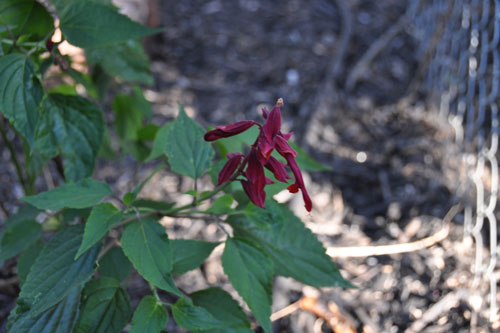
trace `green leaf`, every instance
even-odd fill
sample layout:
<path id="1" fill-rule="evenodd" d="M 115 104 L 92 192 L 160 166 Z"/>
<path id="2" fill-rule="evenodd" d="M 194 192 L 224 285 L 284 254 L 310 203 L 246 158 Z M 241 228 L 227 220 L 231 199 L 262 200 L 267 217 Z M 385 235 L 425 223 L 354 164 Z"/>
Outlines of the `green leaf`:
<path id="1" fill-rule="evenodd" d="M 304 283 L 315 287 L 332 286 L 353 287 L 343 279 L 335 265 L 327 254 L 323 246 L 316 237 L 288 208 L 269 199 L 266 203 L 266 211 L 252 205 L 243 215 L 233 215 L 227 220 L 233 227 L 235 236 L 251 240 L 265 251 L 273 260 L 276 273 L 283 276 L 291 277 Z"/>
<path id="2" fill-rule="evenodd" d="M 234 200 L 233 199 L 231 195 L 227 194 L 225 194 L 215 200 L 213 204 L 205 212 L 219 215 L 231 213 L 235 210 L 231 208 L 231 206 Z"/>
<path id="3" fill-rule="evenodd" d="M 118 76 L 125 81 L 145 84 L 150 85 L 154 83 L 153 77 L 151 76 L 149 59 L 145 52 L 143 47 L 140 41 L 131 39 L 125 42 L 113 45 L 86 50 L 86 56 L 90 63 L 94 65 L 99 64 L 107 74 L 113 77 Z"/>
<path id="4" fill-rule="evenodd" d="M 65 37 L 71 44 L 84 48 L 92 48 L 101 47 L 118 43 L 156 33 L 160 32 L 163 30 L 154 29 L 138 24 L 127 17 L 119 13 L 109 6 L 104 5 L 91 1 L 80 1 L 78 2 L 73 2 L 65 8 L 60 17 L 60 27 Z"/>
<path id="5" fill-rule="evenodd" d="M 77 333 L 87 333 L 87 332 L 100 333 L 121 332 L 130 319 L 132 313 L 128 294 L 120 287 L 120 283 L 116 279 L 106 277 L 92 280 L 87 283 L 82 293 L 81 313 L 74 331 Z"/>
<path id="6" fill-rule="evenodd" d="M 127 226 L 121 238 L 122 248 L 125 254 L 132 263 L 134 267 L 147 281 L 160 288 L 182 297 L 182 295 L 175 285 L 170 273 L 172 269 L 173 257 L 171 246 L 164 228 L 156 221 L 149 219 L 144 219 L 141 221 L 133 222 Z"/>
<path id="7" fill-rule="evenodd" d="M 130 333 L 141 333 L 145 332 L 152 333 L 159 333 L 166 325 L 168 321 L 168 313 L 166 309 L 160 304 L 156 301 L 155 297 L 151 296 L 145 296 L 141 301 L 134 314 L 132 319 L 132 323 Z"/>
<path id="8" fill-rule="evenodd" d="M 131 205 L 138 208 L 146 208 L 155 211 L 159 210 L 160 211 L 167 211 L 171 209 L 171 208 L 175 206 L 175 203 L 169 202 L 158 201 L 147 199 L 138 199 L 133 201 Z"/>
<path id="9" fill-rule="evenodd" d="M 209 167 L 214 154 L 213 150 L 210 143 L 206 142 L 203 137 L 205 132 L 203 128 L 187 116 L 182 106 L 179 105 L 179 115 L 169 128 L 167 139 L 166 152 L 168 159 L 173 171 L 179 174 L 188 176 L 194 178 L 200 177 Z"/>
<path id="10" fill-rule="evenodd" d="M 0 58 L 0 96 L 0 111 L 10 122 L 19 133 L 24 136 L 31 147 L 33 146 L 36 128 L 39 118 L 39 113 L 38 108 L 44 94 L 43 89 L 35 74 L 35 67 L 29 58 L 20 54 L 11 54 Z"/>
<path id="11" fill-rule="evenodd" d="M 160 127 L 154 124 L 146 124 L 138 130 L 137 135 L 139 140 L 146 141 L 154 141 L 155 138 L 158 131 L 159 131 Z"/>
<path id="12" fill-rule="evenodd" d="M 175 239 L 170 241 L 173 251 L 173 263 L 172 274 L 182 274 L 188 271 L 199 267 L 204 260 L 209 256 L 212 251 L 219 243 L 214 243 L 195 240 L 179 239 Z"/>
<path id="13" fill-rule="evenodd" d="M 142 126 L 144 116 L 140 109 L 135 102 L 135 97 L 123 94 L 118 94 L 113 102 L 112 107 L 116 114 L 115 123 L 117 133 L 121 139 L 133 140 L 137 140 L 138 137 L 137 134 L 139 130 Z"/>
<path id="14" fill-rule="evenodd" d="M 60 152 L 64 158 L 64 172 L 67 179 L 75 181 L 92 175 L 97 155 L 102 142 L 103 133 L 105 128 L 102 111 L 94 104 L 83 97 L 71 95 L 52 94 L 43 102 L 42 113 L 35 140 L 35 148 L 44 158 L 52 158 Z"/>
<path id="15" fill-rule="evenodd" d="M 120 222 L 123 217 L 123 213 L 110 203 L 102 203 L 93 208 L 87 221 L 85 224 L 85 230 L 82 243 L 75 257 L 75 261 L 77 259 L 85 252 L 101 239 L 115 224 Z"/>
<path id="16" fill-rule="evenodd" d="M 157 158 L 161 156 L 166 155 L 166 151 L 168 136 L 173 123 L 174 122 L 169 122 L 161 127 L 156 133 L 156 135 L 153 143 L 153 147 L 149 156 L 146 160 L 146 162 Z"/>
<path id="17" fill-rule="evenodd" d="M 185 298 L 181 298 L 172 306 L 172 313 L 175 320 L 178 325 L 188 330 L 200 330 L 224 327 L 225 323 L 217 319 L 208 311 L 205 308 L 193 305 L 189 299 Z"/>
<path id="18" fill-rule="evenodd" d="M 10 34 L 17 36 L 23 34 L 31 34 L 36 39 L 45 38 L 54 27 L 53 19 L 44 6 L 34 0 L 4 0 L 0 2 L 0 37 L 11 37 Z M 7 29 L 1 30 L 6 27 L 10 27 Z"/>
<path id="19" fill-rule="evenodd" d="M 156 173 L 165 168 L 165 167 L 162 162 L 162 164 L 156 167 L 147 178 L 142 181 L 138 184 L 136 186 L 132 192 L 128 192 L 124 197 L 123 201 L 127 206 L 135 203 L 135 200 L 140 192 L 143 188 L 152 178 Z"/>
<path id="20" fill-rule="evenodd" d="M 48 191 L 40 193 L 36 195 L 23 197 L 20 199 L 40 209 L 53 210 L 58 210 L 66 207 L 71 208 L 84 208 L 94 206 L 107 196 L 112 194 L 111 190 L 107 184 L 89 178 L 73 183 L 67 183 Z"/>
<path id="21" fill-rule="evenodd" d="M 302 170 L 314 172 L 319 171 L 332 171 L 332 168 L 328 166 L 322 164 L 316 161 L 311 157 L 302 149 L 296 144 L 292 142 L 289 142 L 290 145 L 297 153 L 296 161 L 299 166 Z"/>
<path id="22" fill-rule="evenodd" d="M 61 220 L 70 224 L 76 219 L 87 220 L 90 215 L 92 208 L 88 207 L 86 208 L 77 209 L 73 208 L 64 208 L 64 209 L 60 211 Z"/>
<path id="23" fill-rule="evenodd" d="M 36 259 L 44 248 L 45 244 L 41 242 L 36 242 L 27 247 L 20 256 L 17 263 L 17 269 L 20 287 L 23 285 L 30 270 Z"/>
<path id="24" fill-rule="evenodd" d="M 120 247 L 113 247 L 100 261 L 98 270 L 101 276 L 105 276 L 114 278 L 120 281 L 124 280 L 129 276 L 132 267 L 131 263 L 125 255 Z"/>
<path id="25" fill-rule="evenodd" d="M 68 295 L 71 289 L 84 283 L 92 276 L 95 271 L 95 263 L 99 250 L 99 246 L 96 246 L 75 261 L 73 259 L 81 242 L 83 231 L 83 225 L 74 225 L 68 227 L 57 233 L 47 245 L 43 249 L 32 266 L 21 291 L 17 302 L 23 312 L 29 310 L 32 316 L 36 316 L 45 311 L 59 302 Z"/>
<path id="26" fill-rule="evenodd" d="M 40 332 L 61 333 L 72 332 L 74 326 L 78 318 L 81 292 L 82 287 L 80 285 L 72 288 L 64 298 L 55 305 L 49 308 L 45 312 L 35 314 L 35 312 L 31 311 L 19 314 L 15 313 L 9 317 L 9 322 L 13 324 L 9 329 L 10 332 L 25 332 L 36 333 Z"/>
<path id="27" fill-rule="evenodd" d="M 269 257 L 260 250 L 241 239 L 236 239 L 227 238 L 225 248 L 222 257 L 222 262 L 224 270 L 233 286 L 239 294 L 245 301 L 258 321 L 262 326 L 265 332 L 271 332 L 271 324 L 270 320 L 272 299 L 272 291 L 273 263 Z"/>
<path id="28" fill-rule="evenodd" d="M 41 212 L 41 210 L 31 205 L 25 205 L 21 207 L 20 207 L 18 211 L 3 222 L 4 225 L 8 227 L 23 221 L 28 220 L 35 220 L 37 217 Z"/>
<path id="29" fill-rule="evenodd" d="M 224 290 L 216 287 L 198 291 L 190 295 L 194 304 L 206 309 L 217 319 L 225 323 L 223 332 L 232 332 L 237 328 L 241 329 L 241 332 L 253 332 L 250 328 L 250 323 L 247 318 L 247 317 L 236 301 Z"/>
<path id="30" fill-rule="evenodd" d="M 40 237 L 42 228 L 41 224 L 33 220 L 25 220 L 9 227 L 4 234 L 1 240 L 0 247 L 0 260 L 4 260 L 12 257 L 21 252 Z"/>

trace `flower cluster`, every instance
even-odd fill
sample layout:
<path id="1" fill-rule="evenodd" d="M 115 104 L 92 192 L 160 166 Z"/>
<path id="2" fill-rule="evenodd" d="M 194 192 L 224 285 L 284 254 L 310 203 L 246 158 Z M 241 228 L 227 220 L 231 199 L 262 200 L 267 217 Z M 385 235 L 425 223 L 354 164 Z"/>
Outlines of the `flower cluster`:
<path id="1" fill-rule="evenodd" d="M 295 160 L 297 154 L 287 142 L 293 133 L 283 134 L 281 130 L 281 108 L 283 104 L 281 97 L 270 112 L 263 107 L 264 126 L 254 121 L 241 121 L 230 125 L 218 126 L 213 130 L 206 133 L 204 137 L 207 142 L 236 135 L 245 131 L 255 125 L 259 127 L 259 135 L 246 156 L 240 153 L 229 153 L 227 162 L 219 174 L 218 179 L 218 185 L 242 175 L 244 178 L 240 180 L 245 191 L 252 202 L 261 208 L 265 208 L 266 193 L 264 189 L 266 185 L 274 182 L 265 176 L 264 167 L 272 172 L 276 180 L 286 183 L 290 177 L 285 169 L 286 165 L 271 155 L 274 149 L 286 160 L 295 178 L 295 182 L 287 187 L 290 192 L 295 193 L 301 190 L 306 210 L 311 211 L 312 203 L 305 187 L 301 172 Z"/>

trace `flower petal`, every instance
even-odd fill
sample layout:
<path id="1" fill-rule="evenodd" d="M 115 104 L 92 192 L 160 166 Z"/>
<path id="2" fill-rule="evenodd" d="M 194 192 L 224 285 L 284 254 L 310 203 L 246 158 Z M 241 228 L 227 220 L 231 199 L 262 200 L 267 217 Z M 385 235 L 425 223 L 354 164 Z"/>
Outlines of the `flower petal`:
<path id="1" fill-rule="evenodd" d="M 293 150 L 284 137 L 280 135 L 276 135 L 274 139 L 276 151 L 277 150 L 283 157 L 287 158 L 287 156 L 297 157 L 297 153 Z"/>
<path id="2" fill-rule="evenodd" d="M 290 177 L 286 171 L 285 166 L 285 164 L 281 162 L 272 156 L 270 156 L 267 162 L 264 166 L 273 173 L 275 178 L 279 181 L 284 182 L 286 183 L 288 178 L 290 178 Z"/>
<path id="3" fill-rule="evenodd" d="M 258 156 L 259 160 L 261 164 L 265 164 L 271 155 L 274 149 L 274 145 L 270 142 L 267 140 L 266 135 L 263 133 L 262 129 L 257 140 Z"/>
<path id="4" fill-rule="evenodd" d="M 225 182 L 229 179 L 231 178 L 231 177 L 238 168 L 240 166 L 241 162 L 244 157 L 241 153 L 229 153 L 226 155 L 230 158 L 228 160 L 220 172 L 218 176 L 218 181 L 217 186 Z"/>
<path id="5" fill-rule="evenodd" d="M 275 106 L 271 111 L 267 117 L 266 122 L 263 126 L 263 131 L 266 137 L 269 142 L 273 142 L 274 137 L 280 132 L 281 124 L 281 112 L 279 107 Z"/>
<path id="6" fill-rule="evenodd" d="M 254 125 L 258 125 L 259 124 L 253 121 L 246 120 L 227 125 L 217 126 L 215 129 L 208 132 L 203 136 L 206 141 L 213 141 L 222 138 L 233 136 L 245 131 Z"/>
<path id="7" fill-rule="evenodd" d="M 297 190 L 297 188 L 300 188 L 305 205 L 306 211 L 310 212 L 312 208 L 312 202 L 309 196 L 305 187 L 302 175 L 300 169 L 297 164 L 293 156 L 289 155 L 285 156 L 286 159 L 294 175 L 296 180 L 294 186 L 289 186 L 288 188 L 290 192 L 295 193 L 293 192 Z"/>
<path id="8" fill-rule="evenodd" d="M 242 185 L 244 190 L 251 201 L 257 206 L 261 208 L 265 209 L 265 202 L 266 194 L 264 190 L 256 192 L 255 190 L 250 182 L 245 180 L 241 180 Z"/>

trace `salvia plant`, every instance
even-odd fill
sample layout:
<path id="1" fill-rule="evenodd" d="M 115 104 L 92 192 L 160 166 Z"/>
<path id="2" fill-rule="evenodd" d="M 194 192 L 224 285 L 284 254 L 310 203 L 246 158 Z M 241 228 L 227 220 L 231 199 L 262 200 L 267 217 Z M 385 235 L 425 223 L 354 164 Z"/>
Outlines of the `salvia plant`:
<path id="1" fill-rule="evenodd" d="M 278 274 L 315 287 L 331 286 L 352 287 L 341 276 L 320 242 L 288 208 L 272 199 L 273 195 L 286 188 L 293 193 L 300 191 L 307 211 L 311 211 L 313 204 L 304 183 L 301 170 L 314 171 L 327 170 L 290 141 L 291 134 L 281 131 L 281 110 L 284 101 L 280 98 L 271 111 L 263 109 L 264 124 L 249 120 L 216 127 L 208 132 L 189 117 L 180 104 L 177 118 L 159 127 L 151 123 L 151 107 L 139 87 L 153 83 L 148 60 L 138 38 L 160 31 L 137 24 L 121 14 L 106 0 L 56 0 L 40 3 L 34 0 L 1 0 L 0 6 L 0 128 L 3 144 L 7 147 L 24 193 L 20 199 L 24 204 L 2 224 L 0 231 L 0 262 L 16 257 L 20 291 L 15 307 L 10 313 L 7 329 L 12 332 L 120 332 L 129 324 L 129 332 L 162 332 L 171 316 L 178 326 L 190 331 L 221 332 L 251 332 L 258 326 L 270 333 L 273 280 Z M 120 152 L 132 155 L 140 163 L 158 164 L 155 171 L 118 200 L 108 184 L 91 178 L 98 156 L 107 157 L 114 152 L 109 142 L 112 136 L 118 140 Z M 140 195 L 145 184 L 163 167 L 178 175 L 198 179 L 208 173 L 214 184 L 211 191 L 189 191 L 193 198 L 190 204 L 152 200 Z M 215 286 L 189 294 L 175 286 L 185 272 L 199 268 L 215 247 L 224 245 L 221 264 L 231 284 L 252 313 L 246 313 L 227 291 Z M 176 218 L 195 216 L 224 230 L 225 239 L 218 243 L 192 239 L 168 239 L 166 228 L 158 221 L 165 216 Z M 136 309 L 132 309 L 125 286 L 133 268 L 150 286 L 150 295 L 144 295 Z M 89 71 L 78 71 L 71 58 L 60 54 L 59 45 L 63 40 L 84 50 Z M 41 173 L 49 162 L 60 172 L 60 185 L 39 193 Z M 112 102 L 105 102 L 111 88 L 126 92 L 117 94 Z M 170 294 L 169 302 L 158 295 L 158 288 Z M 106 123 L 102 105 L 111 105 L 112 113 L 106 113 Z M 61 31 L 61 41 L 53 41 L 55 31 Z"/>

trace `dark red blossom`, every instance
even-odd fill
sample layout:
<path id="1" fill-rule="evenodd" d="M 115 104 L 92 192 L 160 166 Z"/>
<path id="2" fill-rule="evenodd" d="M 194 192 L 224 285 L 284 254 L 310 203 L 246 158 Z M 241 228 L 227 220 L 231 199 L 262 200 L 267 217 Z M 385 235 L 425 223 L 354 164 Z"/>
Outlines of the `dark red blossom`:
<path id="1" fill-rule="evenodd" d="M 220 172 L 218 176 L 218 184 L 216 185 L 219 185 L 230 179 L 232 175 L 233 175 L 240 165 L 244 157 L 244 155 L 240 153 L 228 153 L 227 156 L 229 158 L 228 160 Z"/>
<path id="2" fill-rule="evenodd" d="M 215 129 L 208 132 L 203 136 L 206 141 L 213 141 L 218 139 L 232 136 L 236 135 L 245 131 L 254 125 L 258 125 L 258 123 L 251 121 L 246 120 L 238 122 L 229 125 L 217 126 Z"/>
<path id="3" fill-rule="evenodd" d="M 285 182 L 290 178 L 285 168 L 285 164 L 270 155 L 275 150 L 286 159 L 287 163 L 295 177 L 295 183 L 289 186 L 288 190 L 293 193 L 301 191 L 307 212 L 312 210 L 312 203 L 305 187 L 301 172 L 295 160 L 297 154 L 288 143 L 291 133 L 285 134 L 281 132 L 281 108 L 284 101 L 280 98 L 273 109 L 269 112 L 264 108 L 261 113 L 266 121 L 261 125 L 253 121 L 242 121 L 229 125 L 219 126 L 205 134 L 205 141 L 211 141 L 236 135 L 256 124 L 259 128 L 260 132 L 246 157 L 239 153 L 228 154 L 229 159 L 221 171 L 218 178 L 218 185 L 230 180 L 234 180 L 239 176 L 244 176 L 240 180 L 243 188 L 252 202 L 261 208 L 265 208 L 266 191 L 264 190 L 265 186 L 274 182 L 265 176 L 264 167 L 270 170 L 278 181 Z"/>
<path id="4" fill-rule="evenodd" d="M 278 181 L 285 182 L 285 184 L 290 177 L 286 171 L 285 168 L 286 165 L 275 158 L 271 156 L 270 156 L 267 162 L 264 166 L 273 173 L 274 176 Z"/>

